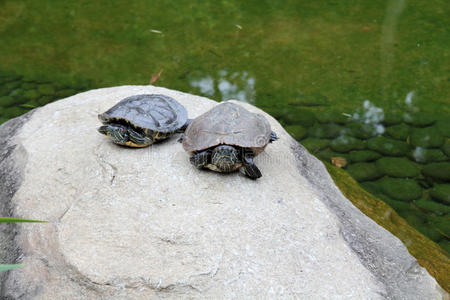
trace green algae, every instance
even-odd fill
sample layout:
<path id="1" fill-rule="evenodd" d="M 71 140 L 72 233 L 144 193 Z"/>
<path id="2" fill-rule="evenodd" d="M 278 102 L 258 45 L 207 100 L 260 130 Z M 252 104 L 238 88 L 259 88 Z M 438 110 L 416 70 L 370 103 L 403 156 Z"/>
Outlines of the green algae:
<path id="1" fill-rule="evenodd" d="M 427 269 L 427 270 L 448 293 L 450 290 L 450 258 L 447 252 L 425 236 L 412 227 L 387 204 L 363 189 L 358 184 L 351 176 L 341 169 L 326 163 L 327 168 L 335 183 L 345 196 L 359 209 L 365 214 L 377 223 L 395 235 L 403 242 L 410 252 L 418 261 L 420 265 Z M 439 245 L 447 247 L 445 240 L 441 240 Z"/>

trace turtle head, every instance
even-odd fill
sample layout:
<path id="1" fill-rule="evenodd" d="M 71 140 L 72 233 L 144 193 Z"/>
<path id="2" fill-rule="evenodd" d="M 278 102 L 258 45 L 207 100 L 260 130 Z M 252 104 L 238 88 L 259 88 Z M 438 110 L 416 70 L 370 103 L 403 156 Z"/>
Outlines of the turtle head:
<path id="1" fill-rule="evenodd" d="M 230 172 L 235 170 L 235 165 L 240 162 L 239 158 L 239 151 L 235 148 L 231 146 L 227 145 L 221 145 L 214 148 L 212 152 L 211 159 L 211 164 L 216 166 L 221 172 Z"/>
<path id="2" fill-rule="evenodd" d="M 117 124 L 107 124 L 97 128 L 100 133 L 105 135 L 111 139 L 113 143 L 119 144 L 123 144 L 129 140 L 129 136 L 127 128 L 125 126 Z"/>

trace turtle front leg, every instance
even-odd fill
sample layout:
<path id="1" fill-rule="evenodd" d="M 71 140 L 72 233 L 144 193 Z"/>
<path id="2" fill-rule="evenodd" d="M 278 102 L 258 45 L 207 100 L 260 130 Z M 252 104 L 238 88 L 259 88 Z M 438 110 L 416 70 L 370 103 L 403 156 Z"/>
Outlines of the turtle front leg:
<path id="1" fill-rule="evenodd" d="M 243 156 L 243 165 L 242 167 L 244 171 L 245 175 L 252 179 L 256 179 L 262 177 L 262 175 L 260 171 L 257 167 L 253 161 L 253 155 L 248 153 Z"/>
<path id="2" fill-rule="evenodd" d="M 137 132 L 132 129 L 129 128 L 128 131 L 129 139 L 134 145 L 132 146 L 139 147 L 145 147 L 150 145 L 154 143 L 154 140 L 150 137 Z"/>
<path id="3" fill-rule="evenodd" d="M 175 131 L 177 133 L 184 133 L 186 129 L 190 124 L 191 122 L 192 124 L 193 119 L 188 119 L 184 125 L 180 128 Z"/>
<path id="4" fill-rule="evenodd" d="M 200 169 L 206 166 L 211 160 L 211 155 L 210 151 L 203 151 L 193 155 L 190 157 L 190 161 L 195 167 Z"/>

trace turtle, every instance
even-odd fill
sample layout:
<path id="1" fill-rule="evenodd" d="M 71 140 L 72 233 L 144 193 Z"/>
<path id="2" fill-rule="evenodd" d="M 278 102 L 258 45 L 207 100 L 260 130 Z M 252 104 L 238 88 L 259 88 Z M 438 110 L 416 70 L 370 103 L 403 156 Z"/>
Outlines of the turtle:
<path id="1" fill-rule="evenodd" d="M 179 139 L 185 151 L 191 154 L 190 161 L 194 166 L 200 169 L 206 168 L 218 172 L 229 173 L 237 170 L 241 168 L 245 175 L 252 179 L 260 178 L 262 174 L 255 164 L 253 158 L 264 150 L 268 144 L 278 139 L 276 133 L 272 131 L 269 123 L 265 117 L 260 114 L 253 113 L 239 105 L 231 102 L 223 102 L 195 119 L 190 123 L 185 132 Z"/>
<path id="2" fill-rule="evenodd" d="M 98 131 L 111 139 L 114 143 L 131 147 L 145 147 L 162 140 L 166 139 L 177 132 L 184 132 L 190 121 L 187 116 L 187 112 L 184 106 L 171 97 L 159 94 L 143 94 L 141 95 L 136 95 L 123 99 L 104 113 L 98 115 L 99 120 L 105 125 L 98 128 Z"/>

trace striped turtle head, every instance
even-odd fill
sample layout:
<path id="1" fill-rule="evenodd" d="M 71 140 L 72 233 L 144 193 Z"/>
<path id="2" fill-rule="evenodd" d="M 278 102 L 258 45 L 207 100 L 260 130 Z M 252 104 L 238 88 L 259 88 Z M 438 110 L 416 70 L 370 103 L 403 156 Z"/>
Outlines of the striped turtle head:
<path id="1" fill-rule="evenodd" d="M 240 163 L 239 155 L 239 151 L 235 148 L 231 146 L 227 145 L 219 145 L 213 149 L 211 157 L 211 164 L 215 166 L 222 172 L 231 172 L 235 170 L 238 163 Z"/>

